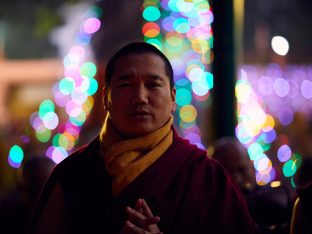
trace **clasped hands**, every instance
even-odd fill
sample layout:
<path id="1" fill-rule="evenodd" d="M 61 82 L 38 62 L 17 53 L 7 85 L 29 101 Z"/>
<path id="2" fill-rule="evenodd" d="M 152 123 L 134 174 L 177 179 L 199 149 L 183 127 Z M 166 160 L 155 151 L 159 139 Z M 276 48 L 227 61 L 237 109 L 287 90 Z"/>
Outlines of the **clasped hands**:
<path id="1" fill-rule="evenodd" d="M 160 216 L 154 216 L 149 207 L 144 199 L 139 198 L 136 203 L 135 207 L 134 208 L 128 207 L 126 207 L 126 211 L 128 215 L 128 217 L 120 234 L 162 234 L 159 229 L 157 224 L 160 220 Z"/>

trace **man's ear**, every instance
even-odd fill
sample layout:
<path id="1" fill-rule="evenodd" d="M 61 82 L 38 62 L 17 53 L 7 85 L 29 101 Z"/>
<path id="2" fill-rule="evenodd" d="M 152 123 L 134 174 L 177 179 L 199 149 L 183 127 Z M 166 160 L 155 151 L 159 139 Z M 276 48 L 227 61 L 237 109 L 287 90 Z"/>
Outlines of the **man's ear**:
<path id="1" fill-rule="evenodd" d="M 171 91 L 172 104 L 171 111 L 174 112 L 176 111 L 176 89 L 174 86 Z"/>

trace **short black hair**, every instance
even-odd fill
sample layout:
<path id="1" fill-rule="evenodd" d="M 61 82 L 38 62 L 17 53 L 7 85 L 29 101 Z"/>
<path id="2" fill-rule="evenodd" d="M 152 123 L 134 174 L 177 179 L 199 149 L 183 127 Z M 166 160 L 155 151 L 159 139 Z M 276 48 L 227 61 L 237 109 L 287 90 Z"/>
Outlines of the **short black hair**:
<path id="1" fill-rule="evenodd" d="M 148 54 L 148 53 L 156 55 L 160 57 L 163 61 L 165 65 L 165 71 L 169 78 L 170 86 L 172 90 L 174 86 L 173 69 L 168 59 L 159 49 L 152 45 L 148 43 L 144 42 L 133 42 L 131 43 L 126 45 L 117 51 L 111 58 L 108 62 L 106 66 L 105 77 L 105 87 L 110 87 L 110 80 L 114 73 L 116 63 L 119 58 L 131 55 L 140 54 Z"/>

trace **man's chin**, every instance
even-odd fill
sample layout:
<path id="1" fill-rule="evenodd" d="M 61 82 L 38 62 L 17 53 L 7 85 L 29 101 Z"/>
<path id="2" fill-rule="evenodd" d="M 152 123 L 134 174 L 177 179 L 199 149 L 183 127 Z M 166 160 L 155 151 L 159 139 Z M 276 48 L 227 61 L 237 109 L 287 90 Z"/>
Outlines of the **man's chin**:
<path id="1" fill-rule="evenodd" d="M 149 134 L 150 133 L 154 131 L 153 129 L 149 128 L 138 128 L 130 130 L 129 130 L 125 132 L 124 131 L 122 135 L 126 138 L 128 139 L 131 138 L 135 138 L 142 137 Z"/>

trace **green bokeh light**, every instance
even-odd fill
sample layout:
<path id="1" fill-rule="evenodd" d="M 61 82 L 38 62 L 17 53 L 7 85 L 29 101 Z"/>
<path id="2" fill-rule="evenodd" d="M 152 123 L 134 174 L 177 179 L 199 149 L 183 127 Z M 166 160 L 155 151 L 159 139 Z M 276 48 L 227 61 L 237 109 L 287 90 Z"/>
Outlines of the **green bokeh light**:
<path id="1" fill-rule="evenodd" d="M 182 106 L 190 104 L 192 100 L 192 96 L 190 91 L 187 89 L 183 88 L 179 88 L 178 90 L 177 88 L 176 95 L 176 101 L 177 105 Z"/>
<path id="2" fill-rule="evenodd" d="M 263 154 L 264 151 L 260 144 L 256 143 L 254 143 L 250 145 L 248 149 L 248 153 L 251 160 L 255 160 L 258 156 L 259 155 Z"/>
<path id="3" fill-rule="evenodd" d="M 55 108 L 55 106 L 53 102 L 51 100 L 47 99 L 42 102 L 41 103 L 39 107 L 39 116 L 42 120 L 46 114 L 50 112 L 54 112 Z"/>
<path id="4" fill-rule="evenodd" d="M 173 26 L 176 31 L 180 33 L 187 33 L 190 29 L 190 25 L 187 19 L 183 18 L 179 18 L 174 21 Z"/>
<path id="5" fill-rule="evenodd" d="M 12 147 L 9 152 L 9 156 L 12 161 L 13 162 L 18 164 L 21 163 L 24 157 L 24 153 L 21 147 L 17 145 L 16 145 L 12 146 Z"/>
<path id="6" fill-rule="evenodd" d="M 45 143 L 49 141 L 51 136 L 51 131 L 48 129 L 44 128 L 44 129 L 39 130 L 41 131 L 36 131 L 36 136 L 39 141 L 43 143 Z"/>
<path id="7" fill-rule="evenodd" d="M 93 6 L 91 9 L 96 15 L 97 18 L 101 18 L 103 13 L 103 9 L 101 7 L 97 6 Z"/>
<path id="8" fill-rule="evenodd" d="M 87 91 L 87 93 L 90 97 L 91 96 L 96 93 L 96 92 L 98 89 L 98 82 L 93 78 L 89 78 L 89 83 L 90 81 L 89 87 Z"/>
<path id="9" fill-rule="evenodd" d="M 185 122 L 181 119 L 180 118 L 179 123 L 180 128 L 185 129 L 187 129 L 193 127 L 195 124 L 195 122 Z"/>
<path id="10" fill-rule="evenodd" d="M 59 140 L 61 136 L 61 134 L 59 133 L 55 135 L 52 140 L 52 145 L 56 147 L 59 147 L 60 146 L 59 141 Z"/>
<path id="11" fill-rule="evenodd" d="M 206 80 L 207 81 L 209 90 L 211 90 L 212 89 L 214 85 L 214 81 L 213 74 L 209 72 L 205 72 Z"/>
<path id="12" fill-rule="evenodd" d="M 68 139 L 65 135 L 61 134 L 60 134 L 58 140 L 58 142 L 59 146 L 60 146 L 65 149 L 67 149 L 69 145 L 69 143 Z"/>
<path id="13" fill-rule="evenodd" d="M 302 156 L 298 153 L 294 153 L 292 156 L 292 158 L 296 164 L 297 168 L 301 167 L 302 163 Z"/>
<path id="14" fill-rule="evenodd" d="M 90 62 L 87 62 L 85 63 L 81 66 L 80 71 L 81 75 L 91 78 L 94 77 L 97 71 L 96 66 L 94 63 Z"/>
<path id="15" fill-rule="evenodd" d="M 66 95 L 71 93 L 74 89 L 74 81 L 73 79 L 69 77 L 66 77 L 62 79 L 59 83 L 59 89 L 62 93 Z"/>
<path id="16" fill-rule="evenodd" d="M 294 177 L 292 177 L 290 181 L 291 181 L 291 185 L 295 190 L 296 186 L 295 181 L 294 182 Z"/>
<path id="17" fill-rule="evenodd" d="M 184 78 L 177 80 L 175 83 L 176 86 L 184 87 L 188 89 L 190 88 L 191 84 L 189 80 L 187 79 L 182 79 Z"/>
<path id="18" fill-rule="evenodd" d="M 169 53 L 173 53 L 171 54 L 177 53 L 181 53 L 182 47 L 183 47 L 183 43 L 181 44 L 173 44 L 171 40 L 173 39 L 171 38 L 168 40 L 169 39 L 165 40 L 164 45 L 164 46 L 168 52 Z"/>
<path id="19" fill-rule="evenodd" d="M 150 6 L 146 8 L 145 8 L 143 12 L 143 18 L 147 21 L 153 22 L 158 20 L 160 18 L 161 14 L 158 8 L 154 6 Z"/>
<path id="20" fill-rule="evenodd" d="M 286 162 L 283 167 L 283 173 L 285 177 L 290 177 L 294 175 L 296 173 L 297 169 L 296 163 L 292 160 L 290 160 Z"/>
<path id="21" fill-rule="evenodd" d="M 168 6 L 171 10 L 171 11 L 175 12 L 179 12 L 178 5 L 177 4 L 179 0 L 169 0 L 168 5 Z"/>
<path id="22" fill-rule="evenodd" d="M 162 43 L 159 39 L 155 38 L 149 38 L 151 39 L 147 39 L 146 42 L 153 45 L 159 49 L 160 50 L 162 50 Z"/>

